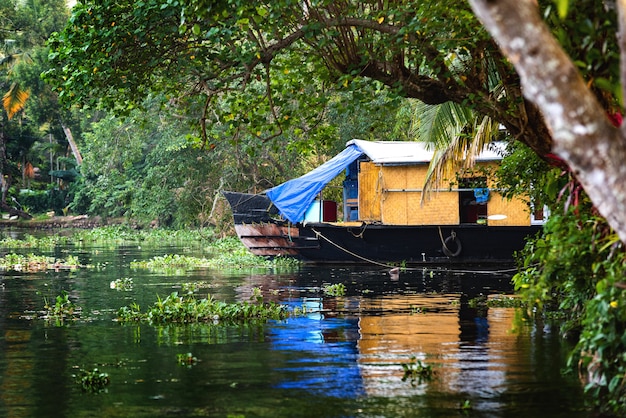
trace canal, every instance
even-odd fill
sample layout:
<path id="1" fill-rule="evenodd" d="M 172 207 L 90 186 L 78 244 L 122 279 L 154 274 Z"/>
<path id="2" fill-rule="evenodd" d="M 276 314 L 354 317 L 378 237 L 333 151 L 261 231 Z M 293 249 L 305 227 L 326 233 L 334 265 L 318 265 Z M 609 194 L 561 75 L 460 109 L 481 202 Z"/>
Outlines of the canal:
<path id="1" fill-rule="evenodd" d="M 470 304 L 475 297 L 511 293 L 510 276 L 440 269 L 407 271 L 394 278 L 380 267 L 304 267 L 289 273 L 253 270 L 154 271 L 130 268 L 131 261 L 148 259 L 156 255 L 190 252 L 182 247 L 145 248 L 135 246 L 56 248 L 48 253 L 62 259 L 71 252 L 86 267 L 35 272 L 5 271 L 0 274 L 0 416 L 5 417 L 358 417 L 589 417 L 583 402 L 582 389 L 575 375 L 564 373 L 568 350 L 552 325 L 525 322 L 518 310 Z M 255 288 L 259 288 L 265 300 L 305 309 L 306 314 L 281 321 L 242 325 L 217 324 L 154 326 L 144 323 L 120 324 L 114 320 L 118 309 L 136 302 L 144 309 L 174 291 L 188 291 L 191 287 L 199 298 L 210 294 L 216 301 L 248 301 Z M 38 318 L 44 304 L 63 292 L 82 310 L 78 320 L 59 323 Z M 75 377 L 95 369 L 108 375 L 109 383 L 100 393 L 84 392 Z M 345 285 L 344 296 L 331 296 L 323 289 L 336 283 Z M 404 372 L 426 366 L 433 374 L 424 378 Z M 111 285 L 122 280 L 127 286 Z"/>

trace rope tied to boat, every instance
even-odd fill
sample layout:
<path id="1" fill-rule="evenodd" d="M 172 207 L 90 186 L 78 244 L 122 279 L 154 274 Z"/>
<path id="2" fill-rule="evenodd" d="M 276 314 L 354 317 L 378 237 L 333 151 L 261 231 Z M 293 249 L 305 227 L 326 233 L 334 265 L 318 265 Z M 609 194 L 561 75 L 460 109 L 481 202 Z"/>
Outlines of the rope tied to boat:
<path id="1" fill-rule="evenodd" d="M 374 260 L 369 259 L 353 252 L 343 247 L 326 237 L 320 232 L 315 229 L 316 228 L 311 228 L 318 238 L 322 238 L 323 239 L 334 246 L 350 255 L 363 261 L 383 267 L 390 268 L 394 268 L 398 266 L 378 262 Z M 362 235 L 364 228 L 360 235 Z M 406 268 L 408 270 L 410 269 Z"/>
<path id="2" fill-rule="evenodd" d="M 379 262 L 366 258 L 347 249 L 332 241 L 314 228 L 311 229 L 317 237 L 321 238 L 339 249 L 356 258 L 369 263 L 391 269 L 398 268 L 398 266 Z M 445 270 L 454 273 L 469 273 L 492 274 L 504 274 L 518 271 L 517 267 L 512 269 L 494 270 L 493 271 L 487 270 L 467 270 L 447 269 Z M 425 271 L 423 267 L 406 267 L 399 267 L 403 271 Z M 456 234 L 454 233 L 456 238 Z"/>
<path id="3" fill-rule="evenodd" d="M 364 222 L 363 221 L 360 227 L 360 232 L 357 234 L 354 233 L 352 228 L 348 228 L 348 230 L 354 237 L 363 239 L 363 235 L 366 229 L 368 224 Z"/>

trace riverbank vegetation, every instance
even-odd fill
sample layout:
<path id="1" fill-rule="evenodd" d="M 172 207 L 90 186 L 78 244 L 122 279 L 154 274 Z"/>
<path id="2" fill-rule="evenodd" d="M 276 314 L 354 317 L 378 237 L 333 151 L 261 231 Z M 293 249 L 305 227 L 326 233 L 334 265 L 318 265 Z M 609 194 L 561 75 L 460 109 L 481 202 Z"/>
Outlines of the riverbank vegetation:
<path id="1" fill-rule="evenodd" d="M 626 340 L 624 336 L 626 329 L 626 284 L 625 280 L 626 248 L 604 218 L 600 216 L 574 174 L 562 166 L 555 168 L 522 151 L 523 158 L 508 160 L 501 173 L 501 178 L 518 187 L 531 187 L 533 177 L 541 178 L 540 188 L 536 182 L 533 191 L 538 201 L 547 202 L 551 214 L 541 234 L 528 241 L 524 250 L 518 255 L 519 271 L 512 279 L 518 296 L 514 303 L 524 309 L 526 317 L 542 321 L 555 319 L 560 326 L 560 333 L 575 345 L 569 360 L 570 372 L 579 374 L 592 401 L 599 410 L 607 414 L 622 415 L 626 410 Z M 536 168 L 529 171 L 522 169 L 521 163 Z M 484 301 L 496 304 L 499 301 Z"/>
<path id="2" fill-rule="evenodd" d="M 16 250 L 21 249 L 51 250 L 60 245 L 79 248 L 86 245 L 95 246 L 102 245 L 106 246 L 135 245 L 148 247 L 152 245 L 173 245 L 194 248 L 206 253 L 206 257 L 200 257 L 183 254 L 167 254 L 155 256 L 148 260 L 131 262 L 131 267 L 163 271 L 188 270 L 196 268 L 229 268 L 233 269 L 250 268 L 287 270 L 297 268 L 301 264 L 298 260 L 286 257 L 278 257 L 271 259 L 251 254 L 237 237 L 216 238 L 209 233 L 197 230 L 180 230 L 160 229 L 136 230 L 127 226 L 119 225 L 84 230 L 62 231 L 63 235 L 58 234 L 38 236 L 26 233 L 22 238 L 3 237 L 0 242 L 3 247 Z M 50 269 L 88 267 L 81 265 L 77 256 L 71 254 L 62 259 L 31 253 L 27 254 L 9 253 L 0 258 L 0 269 L 26 271 L 35 271 Z"/>

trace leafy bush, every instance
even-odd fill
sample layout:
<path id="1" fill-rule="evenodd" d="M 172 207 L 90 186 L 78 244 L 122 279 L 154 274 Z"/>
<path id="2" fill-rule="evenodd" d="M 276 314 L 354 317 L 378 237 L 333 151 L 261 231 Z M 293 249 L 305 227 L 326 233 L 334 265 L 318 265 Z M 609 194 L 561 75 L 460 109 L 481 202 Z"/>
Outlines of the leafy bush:
<path id="1" fill-rule="evenodd" d="M 66 201 L 68 195 L 67 191 L 54 188 L 55 189 L 41 190 L 25 190 L 20 193 L 17 199 L 20 205 L 31 213 L 43 213 L 52 210 L 54 211 L 56 215 L 63 215 L 63 209 L 70 203 Z"/>

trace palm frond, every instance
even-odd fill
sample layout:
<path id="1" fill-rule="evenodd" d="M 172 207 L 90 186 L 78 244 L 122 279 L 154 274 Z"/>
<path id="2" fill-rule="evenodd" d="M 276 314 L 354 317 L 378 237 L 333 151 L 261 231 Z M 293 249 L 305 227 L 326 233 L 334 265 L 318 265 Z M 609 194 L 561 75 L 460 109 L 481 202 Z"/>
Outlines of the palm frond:
<path id="1" fill-rule="evenodd" d="M 428 143 L 435 149 L 446 146 L 452 142 L 465 128 L 469 124 L 473 122 L 474 118 L 472 111 L 468 108 L 451 102 L 447 102 L 439 105 L 428 105 L 420 102 L 415 109 L 419 121 L 418 125 L 417 134 L 418 140 Z"/>
<path id="2" fill-rule="evenodd" d="M 21 89 L 18 83 L 13 83 L 9 89 L 4 95 L 2 100 L 3 106 L 7 114 L 10 120 L 13 116 L 24 108 L 26 102 L 30 95 L 29 91 Z"/>
<path id="3" fill-rule="evenodd" d="M 448 102 L 440 105 L 425 105 L 416 107 L 420 121 L 420 128 L 418 132 L 418 140 L 431 144 L 434 154 L 426 176 L 422 201 L 426 198 L 431 190 L 438 187 L 444 180 L 451 180 L 460 169 L 472 167 L 476 156 L 483 150 L 485 146 L 495 138 L 498 132 L 499 125 L 486 116 L 481 119 L 470 108 L 457 104 Z"/>

